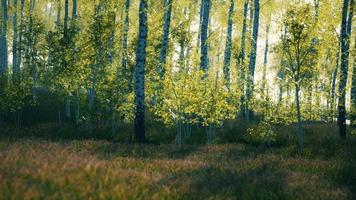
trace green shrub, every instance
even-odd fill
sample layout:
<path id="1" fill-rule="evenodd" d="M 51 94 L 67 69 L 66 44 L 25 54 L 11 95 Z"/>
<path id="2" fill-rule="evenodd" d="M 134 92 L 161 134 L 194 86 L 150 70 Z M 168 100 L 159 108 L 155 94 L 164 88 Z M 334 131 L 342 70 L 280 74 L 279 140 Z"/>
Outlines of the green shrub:
<path id="1" fill-rule="evenodd" d="M 277 135 L 273 126 L 269 123 L 265 121 L 261 121 L 257 126 L 249 128 L 247 130 L 246 136 L 251 143 L 256 144 L 261 144 L 265 145 L 270 146 L 277 141 Z"/>

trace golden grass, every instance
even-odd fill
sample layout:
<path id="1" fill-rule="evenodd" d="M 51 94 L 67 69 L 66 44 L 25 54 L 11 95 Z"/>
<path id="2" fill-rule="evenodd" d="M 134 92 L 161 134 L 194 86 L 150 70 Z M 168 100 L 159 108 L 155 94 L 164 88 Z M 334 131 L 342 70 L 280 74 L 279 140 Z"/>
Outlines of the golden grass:
<path id="1" fill-rule="evenodd" d="M 13 141 L 6 139 L 0 139 L 0 199 L 334 199 L 355 199 L 355 154 L 346 152 L 355 152 L 355 142 L 344 142 L 340 147 L 329 152 L 327 144 L 319 145 L 317 154 L 314 145 L 307 145 L 304 153 L 298 153 L 294 146 L 267 149 L 241 144 L 219 145 L 208 146 L 202 145 L 190 145 L 179 147 L 172 145 L 156 145 L 116 144 L 104 141 L 83 140 L 65 141 L 54 141 L 35 139 L 20 139 Z"/>

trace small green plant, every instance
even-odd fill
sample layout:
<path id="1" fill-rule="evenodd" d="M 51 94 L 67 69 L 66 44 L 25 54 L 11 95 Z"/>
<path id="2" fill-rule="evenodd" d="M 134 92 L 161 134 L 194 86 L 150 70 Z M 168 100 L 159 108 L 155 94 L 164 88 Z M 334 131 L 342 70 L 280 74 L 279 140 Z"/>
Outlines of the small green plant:
<path id="1" fill-rule="evenodd" d="M 277 136 L 273 127 L 270 123 L 266 121 L 261 121 L 256 127 L 248 128 L 247 130 L 247 134 L 252 143 L 263 144 L 269 146 L 277 140 Z"/>
<path id="2" fill-rule="evenodd" d="M 355 137 L 356 137 L 356 130 L 355 129 L 351 130 L 350 135 L 350 136 Z"/>

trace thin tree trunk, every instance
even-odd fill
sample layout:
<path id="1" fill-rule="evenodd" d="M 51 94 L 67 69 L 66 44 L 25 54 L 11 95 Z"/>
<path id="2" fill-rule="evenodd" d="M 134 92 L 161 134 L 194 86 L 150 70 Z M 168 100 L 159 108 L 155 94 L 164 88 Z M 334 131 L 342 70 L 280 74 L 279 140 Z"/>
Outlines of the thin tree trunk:
<path id="1" fill-rule="evenodd" d="M 65 0 L 65 6 L 64 21 L 64 38 L 67 42 L 68 36 L 68 28 L 69 12 L 69 7 L 68 3 L 69 4 L 68 0 Z"/>
<path id="2" fill-rule="evenodd" d="M 349 46 L 348 23 L 348 12 L 349 0 L 344 0 L 344 2 L 342 12 L 342 18 L 341 39 L 341 68 L 340 72 L 339 91 L 340 94 L 338 104 L 338 123 L 340 131 L 340 137 L 342 138 L 346 138 L 346 87 L 348 74 L 349 54 Z M 351 31 L 351 27 L 350 25 L 350 29 Z"/>
<path id="3" fill-rule="evenodd" d="M 95 95 L 96 76 L 96 72 L 93 72 L 92 77 L 93 75 L 91 82 L 91 86 L 89 90 L 88 97 L 88 101 L 89 115 L 87 121 L 87 127 L 89 135 L 91 135 L 93 130 L 93 121 L 94 113 Z M 97 64 L 95 64 L 94 68 L 97 68 Z M 98 62 L 97 60 L 96 62 Z"/>
<path id="4" fill-rule="evenodd" d="M 207 72 L 208 68 L 209 68 L 208 63 L 208 43 L 207 45 L 208 33 L 209 20 L 210 10 L 210 4 L 211 4 L 210 0 L 204 0 L 202 1 L 203 5 L 203 13 L 201 29 L 201 62 L 200 67 L 203 71 Z"/>
<path id="5" fill-rule="evenodd" d="M 313 115 L 312 111 L 313 97 L 313 82 L 308 83 L 310 84 L 307 89 L 308 90 L 307 93 L 307 101 L 309 114 L 308 118 L 309 116 L 309 121 L 313 120 L 312 119 L 312 115 Z"/>
<path id="6" fill-rule="evenodd" d="M 65 0 L 65 5 L 64 22 L 64 26 L 63 35 L 64 43 L 67 45 L 69 42 L 68 23 L 69 19 L 69 0 Z M 71 107 L 70 96 L 70 92 L 68 91 L 67 93 L 65 107 L 65 117 L 68 119 L 66 120 L 70 120 L 71 116 Z M 67 58 L 66 60 L 66 56 L 64 53 L 63 62 L 64 66 L 68 65 Z"/>
<path id="7" fill-rule="evenodd" d="M 88 94 L 88 105 L 89 113 L 87 121 L 87 128 L 89 135 L 91 135 L 93 130 L 93 126 L 94 112 L 95 101 L 96 95 L 97 72 L 98 69 L 100 64 L 99 61 L 100 63 L 101 51 L 97 49 L 96 50 L 95 55 L 95 59 L 94 63 L 91 67 L 91 83 Z M 101 3 L 99 3 L 99 5 L 94 4 L 95 15 L 97 15 L 101 7 Z"/>
<path id="8" fill-rule="evenodd" d="M 299 147 L 302 149 L 303 149 L 303 142 L 302 125 L 301 117 L 300 102 L 300 98 L 299 91 L 300 93 L 300 88 L 298 84 L 299 83 L 296 83 L 295 88 L 296 105 L 297 109 L 297 126 L 296 135 Z"/>
<path id="9" fill-rule="evenodd" d="M 72 22 L 71 26 L 74 31 L 74 34 L 78 33 L 77 32 L 77 26 L 76 22 L 77 18 L 77 0 L 72 0 Z M 77 88 L 76 95 L 77 97 L 75 98 L 76 104 L 75 102 L 76 107 L 75 112 L 75 121 L 76 125 L 79 125 L 80 107 L 80 88 Z"/>
<path id="10" fill-rule="evenodd" d="M 21 0 L 20 11 L 20 28 L 18 36 L 18 45 L 19 43 L 18 50 L 18 59 L 19 71 L 20 69 L 19 73 L 21 72 L 21 68 L 20 68 L 22 60 L 22 50 L 23 52 L 22 43 L 23 27 L 24 8 L 25 0 Z"/>
<path id="11" fill-rule="evenodd" d="M 8 9 L 7 0 L 1 0 L 1 7 L 2 11 L 1 14 L 2 14 L 1 18 L 2 18 L 0 30 L 0 78 L 8 68 L 8 51 L 7 36 L 7 32 L 8 14 Z"/>
<path id="12" fill-rule="evenodd" d="M 269 40 L 270 22 L 270 18 L 269 18 L 266 24 L 266 33 L 265 50 L 264 54 L 263 71 L 262 84 L 262 88 L 263 100 L 266 101 L 266 105 L 264 113 L 265 118 L 267 115 L 267 109 L 268 111 L 267 104 L 268 95 L 267 78 L 267 68 L 268 60 L 269 44 Z"/>
<path id="13" fill-rule="evenodd" d="M 314 0 L 315 14 L 315 18 L 318 19 L 319 15 L 320 1 L 321 0 Z"/>
<path id="14" fill-rule="evenodd" d="M 125 3 L 125 8 L 123 24 L 122 37 L 122 48 L 121 59 L 122 69 L 124 70 L 126 78 L 127 78 L 128 82 L 128 91 L 131 91 L 132 78 L 131 73 L 128 66 L 128 40 L 129 22 L 129 16 L 130 0 L 126 0 Z"/>
<path id="15" fill-rule="evenodd" d="M 351 95 L 351 125 L 354 129 L 356 126 L 356 55 L 354 52 L 353 61 L 353 69 L 352 78 Z M 355 37 L 354 49 L 356 49 L 356 34 Z"/>
<path id="16" fill-rule="evenodd" d="M 79 125 L 80 113 L 80 100 L 81 98 L 80 89 L 77 90 L 76 99 L 76 125 Z"/>
<path id="17" fill-rule="evenodd" d="M 59 0 L 57 2 L 57 11 L 56 18 L 57 16 L 56 22 L 56 26 L 59 27 L 61 23 L 61 1 Z"/>
<path id="18" fill-rule="evenodd" d="M 185 53 L 186 47 L 185 42 L 184 40 L 180 40 L 179 42 L 180 48 L 179 59 L 179 63 L 181 67 L 181 69 L 185 71 L 186 72 L 190 71 L 189 70 L 189 69 L 185 63 L 186 58 Z"/>
<path id="19" fill-rule="evenodd" d="M 330 102 L 331 100 L 330 107 L 332 112 L 332 116 L 334 119 L 335 102 L 336 84 L 338 72 L 340 65 L 339 66 L 340 60 L 340 55 L 341 43 L 339 39 L 338 52 L 337 50 L 336 61 L 336 65 L 334 70 L 332 74 L 332 82 L 331 87 Z"/>
<path id="20" fill-rule="evenodd" d="M 282 103 L 283 97 L 283 88 L 281 83 L 279 86 L 279 91 L 278 96 L 279 94 L 278 98 L 278 102 L 279 104 Z"/>
<path id="21" fill-rule="evenodd" d="M 13 55 L 13 78 L 16 83 L 18 82 L 18 77 L 20 69 L 20 66 L 18 62 L 18 35 L 17 18 L 17 0 L 13 0 L 13 10 L 14 8 L 13 15 L 13 47 L 12 51 Z"/>
<path id="22" fill-rule="evenodd" d="M 234 0 L 231 0 L 229 14 L 228 20 L 228 24 L 226 40 L 225 52 L 224 59 L 224 66 L 223 71 L 224 69 L 224 76 L 225 84 L 229 89 L 230 87 L 230 74 L 231 56 L 232 38 L 232 32 L 233 18 L 232 20 L 234 9 Z"/>
<path id="23" fill-rule="evenodd" d="M 254 78 L 256 62 L 257 46 L 258 35 L 259 27 L 259 19 L 260 7 L 259 0 L 254 0 L 254 12 L 253 31 L 251 45 L 250 56 L 249 71 L 249 75 L 247 83 L 247 99 L 249 105 L 253 97 L 254 83 Z M 253 115 L 252 110 L 248 104 L 247 109 L 248 107 L 247 116 L 247 120 L 249 120 L 252 115 Z"/>
<path id="24" fill-rule="evenodd" d="M 165 0 L 164 17 L 163 36 L 161 43 L 162 49 L 161 47 L 160 58 L 160 65 L 159 74 L 161 79 L 163 79 L 165 72 L 165 67 L 167 54 L 169 41 L 169 36 L 171 19 L 172 5 L 172 0 Z"/>
<path id="25" fill-rule="evenodd" d="M 350 46 L 350 41 L 352 26 L 353 10 L 355 6 L 355 0 L 350 0 L 350 6 L 349 15 L 347 21 L 347 35 L 349 39 L 348 46 L 348 52 L 349 54 Z M 356 75 L 353 75 L 356 73 L 355 69 L 355 62 L 352 64 L 354 65 L 353 70 L 352 78 L 351 97 L 351 108 L 353 109 L 355 104 L 356 102 L 356 88 L 354 87 L 354 83 L 356 86 L 356 80 L 354 80 L 354 77 L 356 77 Z M 356 125 L 355 119 L 356 117 L 353 112 L 355 111 L 353 110 L 351 112 L 351 126 L 355 127 Z M 356 39 L 355 41 L 355 49 L 356 47 Z M 356 61 L 355 55 L 354 57 L 354 61 Z"/>
<path id="26" fill-rule="evenodd" d="M 204 1 L 206 0 L 201 0 L 200 3 L 200 11 L 199 26 L 198 34 L 197 43 L 197 50 L 199 50 L 201 42 L 201 36 L 202 24 L 203 20 L 204 6 Z"/>
<path id="27" fill-rule="evenodd" d="M 29 43 L 30 43 L 30 47 L 29 51 L 30 55 L 30 61 L 32 69 L 32 77 L 33 81 L 32 92 L 33 101 L 36 102 L 37 100 L 37 94 L 36 89 L 38 77 L 38 73 L 36 63 L 35 61 L 37 53 L 34 38 L 31 37 Z M 30 1 L 29 12 L 29 33 L 32 33 L 33 29 L 33 12 L 35 8 L 36 2 L 36 0 L 32 0 Z"/>
<path id="28" fill-rule="evenodd" d="M 243 117 L 245 114 L 245 88 L 246 72 L 245 55 L 246 55 L 245 51 L 246 47 L 246 39 L 247 27 L 247 23 L 248 5 L 249 5 L 248 0 L 245 0 L 244 3 L 243 22 L 242 32 L 241 43 L 241 48 L 238 60 L 238 64 L 240 67 L 240 75 L 241 83 L 240 81 L 241 87 L 240 108 L 240 112 Z"/>
<path id="29" fill-rule="evenodd" d="M 72 0 L 72 19 L 73 21 L 76 20 L 77 16 L 77 0 Z"/>
<path id="30" fill-rule="evenodd" d="M 269 38 L 270 22 L 269 20 L 266 24 L 266 32 L 265 49 L 264 56 L 263 69 L 262 86 L 262 90 L 264 98 L 266 97 L 266 89 L 267 79 L 266 81 L 267 73 L 268 56 L 269 46 Z"/>
<path id="31" fill-rule="evenodd" d="M 145 142 L 145 90 L 144 86 L 145 76 L 146 51 L 147 41 L 147 0 L 140 0 L 139 15 L 139 33 L 138 37 L 136 57 L 135 76 L 135 104 L 136 108 L 134 126 L 135 139 L 139 142 Z"/>

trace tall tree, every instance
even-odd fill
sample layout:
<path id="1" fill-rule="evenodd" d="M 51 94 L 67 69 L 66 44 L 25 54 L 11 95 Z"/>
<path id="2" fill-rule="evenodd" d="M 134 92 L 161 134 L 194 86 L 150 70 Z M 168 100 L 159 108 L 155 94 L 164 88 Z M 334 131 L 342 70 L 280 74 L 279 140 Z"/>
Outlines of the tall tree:
<path id="1" fill-rule="evenodd" d="M 136 55 L 135 78 L 135 104 L 136 108 L 134 124 L 134 129 L 136 141 L 141 142 L 145 142 L 145 89 L 144 85 L 145 77 L 146 50 L 147 42 L 147 34 L 148 30 L 147 23 L 147 0 L 140 0 L 139 13 L 139 31 L 138 38 Z"/>
<path id="2" fill-rule="evenodd" d="M 208 64 L 209 60 L 208 55 L 208 43 L 207 45 L 208 35 L 209 18 L 210 12 L 211 0 L 202 0 L 203 5 L 203 9 L 201 29 L 201 60 L 200 69 L 204 71 L 207 71 L 209 67 Z"/>
<path id="3" fill-rule="evenodd" d="M 201 41 L 201 28 L 203 19 L 204 1 L 206 0 L 201 0 L 200 3 L 199 21 L 199 28 L 198 32 L 197 45 L 197 49 L 201 48 L 200 47 Z"/>
<path id="4" fill-rule="evenodd" d="M 266 34 L 265 45 L 264 58 L 263 67 L 262 84 L 262 92 L 265 99 L 267 97 L 267 93 L 266 89 L 267 85 L 267 68 L 268 60 L 269 44 L 269 40 L 270 24 L 271 20 L 270 19 L 270 15 L 266 23 Z"/>
<path id="5" fill-rule="evenodd" d="M 352 83 L 351 90 L 351 109 L 352 107 L 351 116 L 351 125 L 354 129 L 356 126 L 356 33 L 355 35 L 354 51 L 353 58 L 354 58 L 353 63 Z"/>
<path id="6" fill-rule="evenodd" d="M 12 49 L 13 57 L 13 72 L 14 80 L 18 81 L 18 77 L 20 69 L 20 65 L 18 61 L 19 52 L 18 45 L 18 35 L 17 18 L 17 8 L 18 8 L 17 4 L 17 0 L 13 0 L 13 9 L 14 7 L 13 16 L 13 45 Z"/>
<path id="7" fill-rule="evenodd" d="M 70 44 L 69 37 L 69 29 L 68 25 L 69 17 L 69 0 L 65 0 L 64 12 L 64 16 L 63 33 L 63 42 L 65 49 L 63 55 L 63 67 L 67 67 L 68 63 L 69 65 L 67 58 L 67 53 L 70 47 L 69 42 Z M 71 106 L 70 98 L 70 94 L 67 94 L 65 106 L 65 115 L 69 121 L 70 117 L 71 119 L 71 109 L 70 104 Z M 69 90 L 68 93 L 70 93 Z"/>
<path id="8" fill-rule="evenodd" d="M 131 80 L 132 80 L 130 75 L 127 74 L 129 74 L 128 65 L 128 40 L 129 22 L 129 16 L 130 0 L 126 0 L 125 3 L 125 7 L 123 24 L 122 37 L 122 46 L 121 61 L 122 69 L 125 70 L 127 77 L 126 77 L 128 80 L 128 90 L 131 90 Z"/>
<path id="9" fill-rule="evenodd" d="M 224 64 L 224 69 L 223 67 L 225 84 L 229 89 L 230 81 L 230 72 L 231 56 L 232 38 L 232 31 L 233 19 L 232 19 L 234 11 L 234 0 L 231 0 L 229 12 L 228 21 L 228 25 L 227 32 L 225 49 Z"/>
<path id="10" fill-rule="evenodd" d="M 333 115 L 334 114 L 335 108 L 335 102 L 336 98 L 335 97 L 336 89 L 336 85 L 338 73 L 340 65 L 340 61 L 341 45 L 340 37 L 337 38 L 339 38 L 338 43 L 338 47 L 336 55 L 336 60 L 335 67 L 332 74 L 331 90 L 330 93 L 330 107 L 332 111 Z"/>
<path id="11" fill-rule="evenodd" d="M 37 102 L 37 92 L 36 88 L 38 83 L 38 67 L 36 62 L 37 54 L 36 42 L 34 41 L 36 40 L 35 36 L 30 34 L 30 38 L 29 36 L 28 41 L 29 45 L 26 48 L 28 52 L 27 53 L 29 58 L 28 59 L 31 67 L 32 81 L 33 81 L 32 86 L 32 97 L 35 102 Z M 29 5 L 29 17 L 28 30 L 29 34 L 34 32 L 35 24 L 33 13 L 36 4 L 36 0 L 30 0 Z"/>
<path id="12" fill-rule="evenodd" d="M 340 72 L 339 91 L 340 95 L 338 101 L 338 121 L 340 137 L 342 138 L 346 138 L 346 87 L 348 74 L 349 56 L 350 38 L 353 9 L 353 6 L 351 6 L 350 11 L 350 15 L 348 16 L 349 5 L 350 1 L 348 0 L 344 0 L 343 3 L 342 13 L 341 34 L 341 65 Z M 353 2 L 355 2 L 351 0 Z"/>
<path id="13" fill-rule="evenodd" d="M 0 34 L 0 76 L 2 76 L 4 72 L 8 69 L 8 53 L 7 34 L 8 14 L 8 7 L 7 0 L 1 0 L 1 5 L 2 13 L 1 11 L 2 17 L 1 15 Z"/>
<path id="14" fill-rule="evenodd" d="M 256 61 L 257 49 L 257 45 L 259 26 L 260 4 L 259 0 L 254 0 L 254 12 L 253 29 L 251 45 L 250 54 L 249 71 L 249 75 L 247 81 L 247 94 L 246 94 L 248 102 L 252 100 L 253 96 L 254 84 L 254 80 Z M 247 106 L 248 111 L 247 112 L 247 118 L 249 121 L 250 116 L 252 113 L 251 107 Z"/>
<path id="15" fill-rule="evenodd" d="M 56 26 L 59 27 L 61 23 L 61 1 L 59 0 L 57 0 L 57 6 L 56 21 Z"/>
<path id="16" fill-rule="evenodd" d="M 71 26 L 73 30 L 71 30 L 75 33 L 73 34 L 77 34 L 77 0 L 72 0 L 72 22 Z M 81 97 L 80 90 L 80 86 L 78 86 L 76 92 L 76 101 L 75 118 L 75 122 L 77 126 L 79 124 L 80 110 L 80 95 Z M 76 51 L 76 49 L 73 50 Z M 77 61 L 77 58 L 76 59 Z"/>
<path id="17" fill-rule="evenodd" d="M 65 0 L 65 5 L 64 9 L 65 7 L 64 11 L 65 9 L 64 18 L 64 27 L 63 25 L 64 31 L 64 39 L 67 40 L 68 40 L 68 29 L 69 13 L 69 3 L 68 1 L 70 0 Z"/>
<path id="18" fill-rule="evenodd" d="M 240 111 L 241 115 L 244 115 L 245 113 L 245 105 L 244 107 L 245 101 L 245 88 L 246 70 L 246 66 L 245 62 L 246 52 L 245 54 L 246 48 L 246 42 L 247 24 L 247 20 L 248 10 L 249 0 L 244 0 L 244 1 L 243 22 L 241 38 L 241 46 L 240 51 L 238 55 L 238 65 L 240 68 L 240 82 L 241 94 L 242 94 L 240 98 Z"/>
<path id="19" fill-rule="evenodd" d="M 72 20 L 75 20 L 77 17 L 77 0 L 72 0 Z"/>
<path id="20" fill-rule="evenodd" d="M 20 3 L 20 27 L 18 35 L 18 45 L 19 43 L 18 50 L 18 65 L 21 65 L 22 59 L 23 48 L 22 46 L 23 32 L 24 32 L 23 28 L 24 12 L 25 0 L 21 0 Z"/>
<path id="21" fill-rule="evenodd" d="M 163 35 L 161 43 L 160 61 L 159 74 L 162 80 L 163 76 L 164 78 L 166 60 L 169 41 L 169 36 L 171 19 L 172 7 L 172 0 L 165 0 L 164 5 L 164 20 L 163 31 Z"/>
<path id="22" fill-rule="evenodd" d="M 296 135 L 299 146 L 302 150 L 304 141 L 303 139 L 302 124 L 302 120 L 300 98 L 300 93 L 302 84 L 306 79 L 311 78 L 310 73 L 313 69 L 315 60 L 317 56 L 317 50 L 316 46 L 313 42 L 314 34 L 314 21 L 311 15 L 311 10 L 309 6 L 291 6 L 287 11 L 283 21 L 285 32 L 281 39 L 281 47 L 280 52 L 284 57 L 287 62 L 286 67 L 287 67 L 286 72 L 288 77 L 292 78 L 295 89 L 295 103 L 297 111 L 297 117 Z"/>

